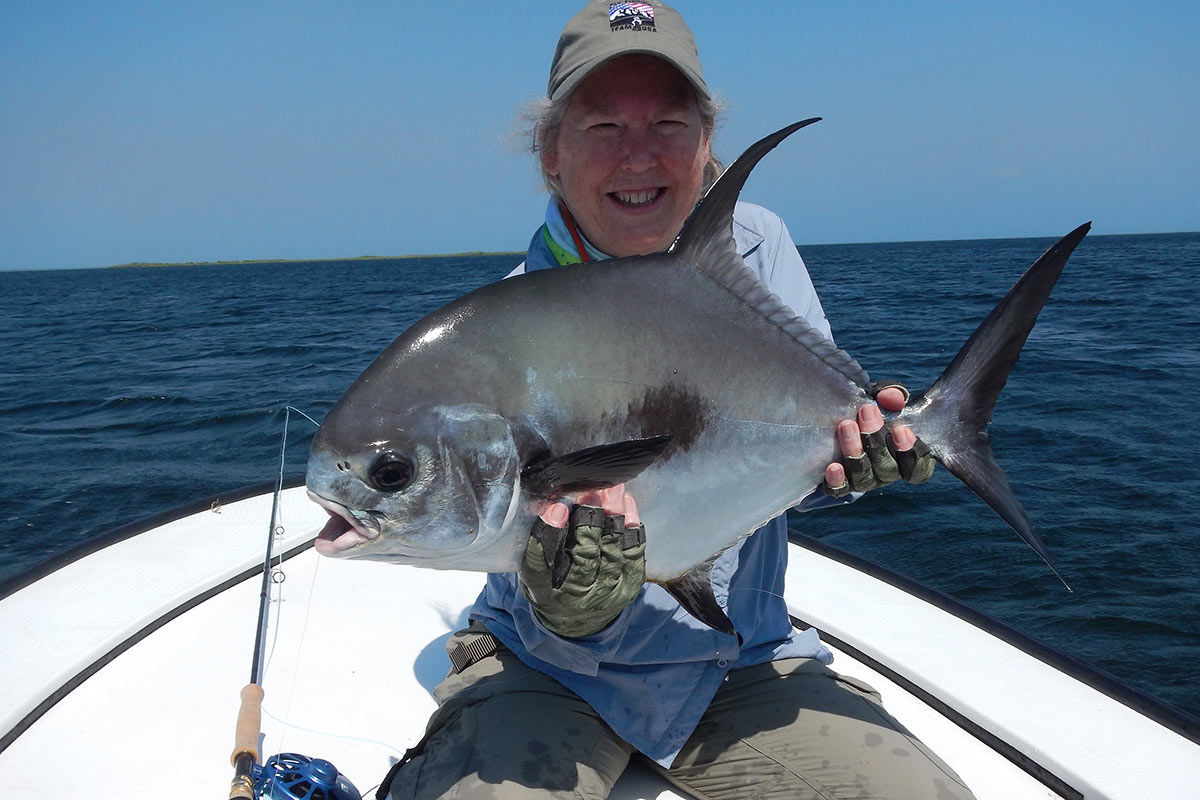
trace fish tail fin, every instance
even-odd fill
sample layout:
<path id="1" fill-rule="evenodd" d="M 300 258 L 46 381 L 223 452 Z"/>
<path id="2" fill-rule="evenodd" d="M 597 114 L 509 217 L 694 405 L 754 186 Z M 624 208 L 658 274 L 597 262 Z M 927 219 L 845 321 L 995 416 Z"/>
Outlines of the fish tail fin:
<path id="1" fill-rule="evenodd" d="M 1045 546 L 1034 530 L 992 452 L 986 430 L 996 401 L 1043 306 L 1072 252 L 1091 228 L 1087 222 L 1058 241 L 1033 264 L 978 327 L 943 373 L 924 394 L 914 398 L 895 421 L 912 427 L 944 467 L 962 481 L 1004 519 L 1040 557 L 1069 590 L 1065 580 L 1051 562 Z"/>

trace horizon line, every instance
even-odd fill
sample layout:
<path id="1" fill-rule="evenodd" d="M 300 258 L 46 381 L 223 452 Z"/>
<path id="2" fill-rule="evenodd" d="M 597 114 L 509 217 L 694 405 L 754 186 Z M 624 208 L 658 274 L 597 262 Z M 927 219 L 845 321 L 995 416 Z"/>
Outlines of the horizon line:
<path id="1" fill-rule="evenodd" d="M 402 260 L 422 258 L 486 257 L 499 256 L 524 256 L 525 250 L 507 250 L 487 251 L 477 250 L 446 253 L 426 253 L 395 255 L 365 255 L 341 257 L 301 258 L 259 258 L 228 260 L 149 262 L 134 261 L 116 264 L 79 267 L 0 267 L 0 272 L 33 271 L 58 271 L 88 269 L 116 269 L 191 266 L 223 266 L 277 263 L 282 264 L 377 260 Z M 1038 235 L 994 237 L 974 237 L 947 239 L 907 239 L 843 242 L 813 242 L 796 245 L 802 252 L 805 247 L 823 247 L 989 241 L 1001 241 L 1043 239 L 1057 239 L 1056 235 Z M 1123 236 L 1171 236 L 1200 234 L 1200 231 L 1163 231 L 1159 232 L 1119 233 L 1091 233 L 1088 239 Z"/>

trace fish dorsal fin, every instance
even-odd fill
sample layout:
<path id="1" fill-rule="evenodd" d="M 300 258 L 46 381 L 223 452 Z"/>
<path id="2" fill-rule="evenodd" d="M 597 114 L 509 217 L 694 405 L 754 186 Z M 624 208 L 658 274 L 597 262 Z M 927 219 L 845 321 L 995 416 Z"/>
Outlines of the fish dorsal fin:
<path id="1" fill-rule="evenodd" d="M 746 150 L 719 178 L 701 200 L 685 224 L 679 236 L 668 251 L 686 264 L 704 272 L 790 335 L 826 363 L 865 389 L 871 380 L 858 362 L 831 342 L 772 293 L 746 265 L 736 247 L 732 231 L 733 212 L 740 192 L 753 168 L 763 156 L 794 132 L 821 119 L 812 118 L 793 124 L 765 137 Z"/>
<path id="2" fill-rule="evenodd" d="M 735 246 L 732 231 L 732 222 L 735 205 L 748 176 L 761 158 L 796 130 L 817 122 L 821 118 L 811 118 L 788 126 L 756 142 L 728 167 L 704 195 L 686 221 L 679 235 L 668 251 L 687 263 L 719 277 L 746 268 Z"/>

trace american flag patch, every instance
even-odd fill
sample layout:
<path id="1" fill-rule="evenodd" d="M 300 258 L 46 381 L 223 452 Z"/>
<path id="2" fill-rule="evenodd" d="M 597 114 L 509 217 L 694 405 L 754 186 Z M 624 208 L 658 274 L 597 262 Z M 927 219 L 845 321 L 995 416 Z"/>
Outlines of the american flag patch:
<path id="1" fill-rule="evenodd" d="M 655 31 L 654 16 L 654 9 L 650 4 L 637 2 L 610 3 L 609 10 L 610 27 L 611 31 L 626 30 Z"/>

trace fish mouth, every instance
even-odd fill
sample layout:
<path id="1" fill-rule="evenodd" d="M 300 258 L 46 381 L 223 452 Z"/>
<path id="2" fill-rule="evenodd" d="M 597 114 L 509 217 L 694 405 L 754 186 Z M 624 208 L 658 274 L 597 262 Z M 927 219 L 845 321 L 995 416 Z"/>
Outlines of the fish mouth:
<path id="1" fill-rule="evenodd" d="M 354 547 L 375 539 L 379 536 L 378 532 L 368 530 L 355 518 L 351 510 L 340 504 L 329 500 L 309 491 L 308 497 L 326 510 L 330 518 L 318 534 L 313 546 L 319 554 L 327 556 L 337 556 Z"/>
<path id="2" fill-rule="evenodd" d="M 629 190 L 618 190 L 609 192 L 608 196 L 621 206 L 628 209 L 638 209 L 652 206 L 667 192 L 664 186 L 643 189 Z"/>

